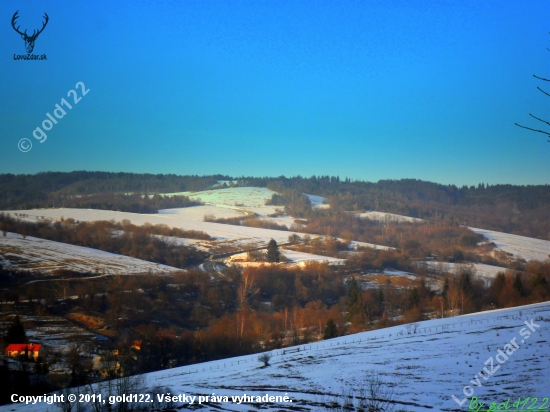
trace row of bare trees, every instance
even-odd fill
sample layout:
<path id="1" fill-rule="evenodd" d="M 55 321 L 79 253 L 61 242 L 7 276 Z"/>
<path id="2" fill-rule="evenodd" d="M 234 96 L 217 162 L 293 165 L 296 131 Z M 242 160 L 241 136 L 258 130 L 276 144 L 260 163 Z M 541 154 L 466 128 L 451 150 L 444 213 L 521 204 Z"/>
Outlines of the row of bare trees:
<path id="1" fill-rule="evenodd" d="M 164 225 L 155 226 L 151 225 L 136 226 L 127 221 L 120 223 L 111 221 L 78 222 L 73 219 L 64 220 L 53 222 L 46 220 L 35 222 L 28 222 L 0 213 L 0 228 L 5 236 L 6 232 L 18 233 L 24 236 L 32 236 L 55 241 L 93 248 L 149 261 L 181 268 L 201 262 L 205 259 L 206 254 L 193 247 L 178 244 L 167 236 L 193 236 L 203 238 L 209 238 L 209 236 L 201 232 L 190 232 L 169 228 Z"/>

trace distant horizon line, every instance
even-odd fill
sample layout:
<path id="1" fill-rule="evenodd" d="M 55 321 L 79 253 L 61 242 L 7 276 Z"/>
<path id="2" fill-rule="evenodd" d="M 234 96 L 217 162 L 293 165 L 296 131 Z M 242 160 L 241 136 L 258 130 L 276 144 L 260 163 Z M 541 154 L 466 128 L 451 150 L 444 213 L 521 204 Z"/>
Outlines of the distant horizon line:
<path id="1" fill-rule="evenodd" d="M 236 177 L 219 173 L 205 174 L 192 174 L 166 173 L 140 172 L 93 170 L 85 170 L 81 170 L 61 171 L 57 170 L 41 171 L 33 173 L 22 173 L 0 172 L 0 176 L 8 175 L 19 176 L 35 176 L 41 174 L 55 173 L 62 174 L 67 174 L 83 172 L 86 173 L 126 174 L 138 175 L 188 177 L 190 176 L 203 177 L 217 177 L 235 180 L 241 180 L 250 178 L 259 179 L 273 179 L 282 178 L 289 179 L 300 178 L 306 180 L 314 178 L 320 180 L 326 178 L 332 179 L 337 178 L 340 182 L 348 180 L 351 182 L 368 183 L 374 184 L 387 181 L 415 181 L 434 184 L 442 186 L 454 186 L 458 188 L 476 188 L 483 184 L 485 187 L 502 186 L 516 186 L 520 187 L 537 186 L 550 186 L 550 183 L 536 184 L 491 183 L 485 182 L 479 182 L 475 184 L 464 184 L 460 185 L 456 183 L 444 183 L 412 177 L 390 178 L 380 179 L 376 181 L 371 181 L 359 178 L 343 177 L 343 178 L 338 175 L 316 175 L 306 176 L 298 174 L 291 176 L 282 175 L 274 176 L 255 176 L 251 175 L 247 176 L 244 175 Z"/>

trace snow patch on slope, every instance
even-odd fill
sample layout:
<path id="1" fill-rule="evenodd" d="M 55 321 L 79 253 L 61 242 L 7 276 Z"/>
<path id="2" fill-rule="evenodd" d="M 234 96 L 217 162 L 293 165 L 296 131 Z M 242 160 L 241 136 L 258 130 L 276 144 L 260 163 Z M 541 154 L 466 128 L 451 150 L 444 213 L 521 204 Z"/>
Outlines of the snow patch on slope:
<path id="1" fill-rule="evenodd" d="M 389 213 L 373 211 L 368 211 L 370 212 L 360 213 L 358 216 L 361 218 L 367 218 L 372 220 L 381 221 L 398 222 L 396 223 L 407 222 L 421 222 L 424 220 L 417 218 L 410 217 L 408 216 L 400 215 Z"/>
<path id="2" fill-rule="evenodd" d="M 470 229 L 476 233 L 481 234 L 497 245 L 497 248 L 509 253 L 511 253 L 517 258 L 522 258 L 528 261 L 533 260 L 539 260 L 543 261 L 550 258 L 550 241 L 538 239 L 494 231 L 470 227 Z"/>
<path id="3" fill-rule="evenodd" d="M 464 263 L 434 262 L 425 262 L 429 267 L 440 272 L 458 274 L 465 269 L 474 272 L 475 276 L 488 279 L 492 279 L 496 277 L 498 273 L 515 272 L 506 268 L 495 266 L 479 263 Z"/>
<path id="4" fill-rule="evenodd" d="M 90 248 L 72 245 L 28 236 L 24 239 L 21 235 L 8 232 L 6 237 L 0 237 L 0 265 L 20 270 L 51 272 L 60 269 L 65 269 L 86 272 L 92 272 L 110 274 L 119 274 L 124 275 L 134 273 L 162 273 L 180 271 L 182 270 L 177 268 Z"/>

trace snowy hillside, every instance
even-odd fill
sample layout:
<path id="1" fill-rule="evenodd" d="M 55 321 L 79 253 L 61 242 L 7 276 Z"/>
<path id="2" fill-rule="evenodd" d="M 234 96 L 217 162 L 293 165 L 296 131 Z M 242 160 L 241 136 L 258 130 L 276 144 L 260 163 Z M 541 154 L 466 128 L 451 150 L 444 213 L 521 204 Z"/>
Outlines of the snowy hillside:
<path id="1" fill-rule="evenodd" d="M 204 217 L 207 215 L 217 218 L 229 218 L 242 217 L 246 216 L 246 212 L 240 210 L 236 207 L 224 207 L 208 205 L 200 205 L 202 206 L 197 206 L 182 208 L 163 209 L 158 211 L 160 215 L 176 215 L 181 219 L 201 222 L 204 221 Z"/>
<path id="2" fill-rule="evenodd" d="M 528 261 L 531 260 L 539 260 L 543 261 L 550 258 L 550 241 L 531 238 L 517 235 L 475 228 L 469 228 L 476 233 L 481 234 L 497 245 L 497 248 L 509 253 L 513 254 L 516 258 L 520 257 Z"/>
<path id="3" fill-rule="evenodd" d="M 173 209 L 168 209 L 156 214 L 141 214 L 93 209 L 58 208 L 60 209 L 40 209 L 9 211 L 11 215 L 34 223 L 44 218 L 55 220 L 71 218 L 77 221 L 89 222 L 100 220 L 110 220 L 121 221 L 125 219 L 138 226 L 148 223 L 155 225 L 162 224 L 177 228 L 188 230 L 203 231 L 215 238 L 215 242 L 202 241 L 198 243 L 206 247 L 214 245 L 219 247 L 224 245 L 238 248 L 242 246 L 246 248 L 265 246 L 270 239 L 275 239 L 279 244 L 288 242 L 288 236 L 294 233 L 302 237 L 303 233 L 233 225 L 210 222 L 205 222 L 199 219 L 200 213 L 193 212 L 195 208 Z M 363 246 L 376 247 L 383 249 L 388 247 L 355 242 Z M 233 210 L 228 211 L 238 216 L 240 212 Z M 277 222 L 277 217 L 272 219 Z"/>
<path id="4" fill-rule="evenodd" d="M 188 230 L 203 231 L 213 237 L 214 241 L 198 241 L 189 239 L 172 239 L 177 244 L 192 244 L 203 250 L 216 254 L 265 246 L 270 239 L 275 239 L 279 244 L 286 243 L 293 232 L 243 226 L 230 225 L 204 221 L 205 215 L 220 218 L 244 217 L 253 213 L 265 220 L 291 228 L 295 219 L 289 216 L 267 217 L 278 209 L 273 206 L 265 206 L 265 202 L 276 192 L 264 188 L 248 187 L 239 187 L 195 192 L 185 192 L 184 194 L 207 203 L 201 206 L 184 208 L 164 209 L 155 214 L 141 214 L 91 209 L 42 209 L 10 211 L 12 215 L 33 222 L 45 219 L 73 218 L 77 221 L 115 220 L 120 221 L 126 219 L 135 225 L 154 224 L 164 224 L 168 226 Z M 19 256 L 25 262 L 30 264 L 29 268 L 43 268 L 51 270 L 61 267 L 78 270 L 95 270 L 96 267 L 108 273 L 128 272 L 133 264 L 124 257 L 118 257 L 119 262 L 112 264 L 114 257 L 110 256 L 107 264 L 103 264 L 101 258 L 88 260 L 89 265 L 82 265 L 81 253 L 75 250 L 76 259 L 73 263 L 70 257 L 71 252 L 65 252 L 64 265 L 57 265 L 59 257 L 50 259 L 51 252 L 45 250 L 44 257 L 38 254 L 37 250 L 13 253 L 12 256 Z M 550 241 L 535 239 L 487 230 L 472 228 L 477 233 L 481 233 L 496 244 L 498 249 L 529 260 L 533 259 L 546 260 L 550 254 Z M 379 212 L 367 212 L 359 216 L 372 219 L 409 222 L 421 220 L 415 218 Z M 475 268 L 479 276 L 493 278 L 501 268 L 477 264 Z M 8 251 L 22 251 L 25 247 L 17 243 L 17 237 L 8 237 L 2 246 Z M 359 246 L 381 249 L 392 249 L 386 246 L 354 241 L 349 248 L 354 249 Z M 326 206 L 324 197 L 306 194 L 314 206 Z M 147 266 L 146 270 L 158 271 L 160 268 L 153 264 L 134 262 L 138 267 L 132 271 L 140 270 L 143 265 Z M 308 260 L 308 256 L 299 256 L 298 261 Z M 310 256 L 311 260 L 320 260 L 324 257 Z M 32 262 L 41 262 L 36 267 Z M 58 254 L 60 248 L 54 247 Z"/>
<path id="5" fill-rule="evenodd" d="M 46 240 L 28 236 L 24 240 L 21 235 L 7 232 L 7 236 L 0 236 L 0 266 L 15 268 L 19 270 L 28 270 L 44 272 L 50 272 L 60 269 L 64 269 L 85 272 L 92 272 L 110 274 L 152 273 L 162 273 L 180 271 L 180 269 L 95 249 Z"/>
<path id="6" fill-rule="evenodd" d="M 302 252 L 292 250 L 288 249 L 281 249 L 280 251 L 283 256 L 289 260 L 289 264 L 288 262 L 287 265 L 293 263 L 303 263 L 309 261 L 323 262 L 327 262 L 333 264 L 344 264 L 344 259 L 335 258 L 335 257 L 324 256 Z M 235 263 L 244 266 L 255 266 L 251 265 L 244 264 L 241 262 L 247 263 L 248 257 L 248 253 L 241 253 L 232 256 L 225 260 L 225 264 Z M 260 265 L 265 263 L 258 263 L 256 266 Z"/>
<path id="7" fill-rule="evenodd" d="M 550 241 L 532 238 L 484 229 L 470 227 L 470 229 L 476 233 L 484 235 L 490 242 L 494 242 L 497 248 L 513 255 L 517 258 L 520 257 L 526 260 L 539 260 L 543 261 L 550 258 Z M 396 222 L 420 222 L 423 220 L 406 216 L 381 212 L 371 211 L 359 214 L 360 218 L 368 218 L 374 220 Z"/>
<path id="8" fill-rule="evenodd" d="M 327 199 L 321 196 L 309 194 L 304 193 L 304 195 L 308 197 L 313 208 L 326 209 L 330 208 L 330 206 L 328 203 Z"/>
<path id="9" fill-rule="evenodd" d="M 236 241 L 242 244 L 266 244 L 272 237 L 279 243 L 285 243 L 292 232 L 232 225 L 201 221 L 180 212 L 174 213 L 168 213 L 169 209 L 162 214 L 142 214 L 122 212 L 91 209 L 78 209 L 63 208 L 59 209 L 45 209 L 10 211 L 12 215 L 16 213 L 28 215 L 24 220 L 37 221 L 42 216 L 48 219 L 58 220 L 63 217 L 88 222 L 100 220 L 110 220 L 121 221 L 126 219 L 135 225 L 154 224 L 163 224 L 180 229 L 202 231 L 207 233 L 219 241 Z"/>
<path id="10" fill-rule="evenodd" d="M 404 325 L 362 333 L 281 350 L 272 351 L 271 366 L 265 367 L 258 360 L 258 354 L 165 370 L 144 375 L 147 389 L 157 386 L 165 387 L 173 395 L 195 396 L 194 408 L 202 395 L 202 406 L 209 410 L 247 411 L 252 410 L 317 410 L 337 396 L 364 385 L 366 373 L 378 373 L 381 380 L 394 386 L 393 401 L 397 411 L 454 411 L 467 410 L 470 398 L 474 395 L 481 403 L 502 402 L 509 398 L 546 397 L 550 388 L 550 301 L 540 304 L 463 316 L 420 322 L 413 325 Z M 289 402 L 273 402 L 260 405 L 232 402 L 231 397 L 245 395 L 258 396 L 289 396 Z M 43 405 L 11 405 L 0 408 L 4 411 L 44 411 Z M 213 394 L 221 397 L 216 403 L 204 401 Z"/>
<path id="11" fill-rule="evenodd" d="M 451 273 L 456 274 L 460 273 L 463 269 L 467 269 L 472 271 L 478 277 L 484 278 L 488 280 L 492 279 L 496 277 L 498 273 L 514 272 L 515 271 L 501 267 L 488 265 L 480 263 L 473 263 L 461 264 L 445 262 L 435 262 L 431 261 L 425 263 L 433 269 L 437 270 L 442 273 Z"/>
<path id="12" fill-rule="evenodd" d="M 423 220 L 421 219 L 406 216 L 389 213 L 372 211 L 362 213 L 357 216 L 363 218 L 367 218 L 373 220 L 381 221 L 398 222 L 398 223 L 403 222 L 420 222 Z"/>
<path id="13" fill-rule="evenodd" d="M 195 200 L 199 200 L 208 205 L 220 207 L 228 206 L 241 208 L 263 216 L 274 213 L 276 209 L 282 207 L 266 206 L 264 203 L 277 193 L 266 188 L 254 187 L 235 187 L 233 188 L 228 188 L 202 191 L 198 192 L 190 192 L 172 193 L 166 195 L 185 195 Z"/>

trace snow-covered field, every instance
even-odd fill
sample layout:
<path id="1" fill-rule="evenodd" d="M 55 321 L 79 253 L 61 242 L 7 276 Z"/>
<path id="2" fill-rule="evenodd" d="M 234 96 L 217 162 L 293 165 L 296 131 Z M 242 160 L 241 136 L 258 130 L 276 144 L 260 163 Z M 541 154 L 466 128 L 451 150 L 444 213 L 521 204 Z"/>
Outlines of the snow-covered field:
<path id="1" fill-rule="evenodd" d="M 426 262 L 427 265 L 433 269 L 445 273 L 451 273 L 456 274 L 461 272 L 462 270 L 467 269 L 473 272 L 475 276 L 484 278 L 489 279 L 494 279 L 499 272 L 505 273 L 511 271 L 505 268 L 489 265 L 478 263 L 472 263 L 462 264 L 443 262 L 435 262 Z"/>
<path id="2" fill-rule="evenodd" d="M 177 217 L 184 220 L 197 221 L 204 221 L 204 217 L 207 215 L 212 216 L 215 218 L 229 218 L 242 217 L 246 216 L 246 212 L 240 210 L 236 207 L 224 207 L 208 205 L 201 205 L 192 207 L 165 209 L 159 210 L 159 215 L 177 215 Z"/>
<path id="3" fill-rule="evenodd" d="M 235 187 L 233 188 L 219 189 L 194 192 L 171 193 L 166 195 L 184 195 L 194 199 L 199 199 L 208 204 L 222 204 L 232 206 L 241 206 L 256 207 L 265 205 L 266 200 L 271 199 L 272 195 L 277 193 L 266 188 L 254 187 Z"/>
<path id="4" fill-rule="evenodd" d="M 383 270 L 363 273 L 359 279 L 363 289 L 376 288 L 383 287 L 387 280 L 390 280 L 393 285 L 399 289 L 402 289 L 416 286 L 421 277 L 416 274 L 394 269 L 385 269 Z M 435 279 L 428 277 L 423 277 L 426 284 L 431 290 L 439 292 L 441 290 L 443 282 L 439 279 Z"/>
<path id="5" fill-rule="evenodd" d="M 345 259 L 340 259 L 332 257 L 313 254 L 301 252 L 285 249 L 281 249 L 280 251 L 282 255 L 288 259 L 293 263 L 303 263 L 309 261 L 323 262 L 327 262 L 333 264 L 343 264 Z M 247 252 L 233 255 L 224 261 L 228 264 L 233 263 L 241 264 L 242 263 L 247 263 L 248 256 Z"/>
<path id="6" fill-rule="evenodd" d="M 396 276 L 400 276 L 407 277 L 411 279 L 418 279 L 418 276 L 414 274 L 407 272 L 399 270 L 391 269 L 386 269 L 381 273 L 388 275 Z"/>
<path id="7" fill-rule="evenodd" d="M 550 241 L 499 232 L 476 228 L 469 228 L 476 233 L 481 234 L 497 245 L 497 248 L 509 253 L 511 253 L 517 258 L 522 258 L 528 261 L 531 260 L 539 260 L 543 261 L 550 258 Z"/>
<path id="8" fill-rule="evenodd" d="M 342 264 L 346 261 L 343 259 L 339 259 L 334 257 L 324 256 L 307 253 L 291 250 L 286 249 L 282 249 L 281 252 L 284 256 L 294 263 L 302 263 L 308 261 L 317 261 L 321 262 L 325 261 L 334 264 Z"/>
<path id="9" fill-rule="evenodd" d="M 62 208 L 58 209 L 40 209 L 9 211 L 7 212 L 21 219 L 34 222 L 43 218 L 55 220 L 71 218 L 77 221 L 83 221 L 87 222 L 101 220 L 110 220 L 121 221 L 125 219 L 136 225 L 153 224 L 163 224 L 180 229 L 202 231 L 215 238 L 216 242 L 210 242 L 218 247 L 225 246 L 235 247 L 244 246 L 248 248 L 264 246 L 273 238 L 280 244 L 288 241 L 288 236 L 294 233 L 301 237 L 305 234 L 286 231 L 222 224 L 197 220 L 184 210 L 194 208 L 176 209 L 167 209 L 157 214 L 141 214 L 124 212 L 90 209 Z M 387 247 L 358 242 L 354 242 L 359 245 L 384 249 Z M 209 242 L 201 241 L 202 246 L 207 246 Z"/>
<path id="10" fill-rule="evenodd" d="M 357 250 L 359 246 L 360 247 L 367 248 L 371 248 L 385 250 L 395 249 L 395 248 L 387 246 L 373 244 L 371 243 L 356 241 L 351 241 L 349 248 L 353 250 Z"/>
<path id="11" fill-rule="evenodd" d="M 191 220 L 202 221 L 205 214 L 209 214 L 217 218 L 243 217 L 252 212 L 262 219 L 281 225 L 285 225 L 289 230 L 294 222 L 294 218 L 289 216 L 275 217 L 269 217 L 269 215 L 275 214 L 278 210 L 285 209 L 281 206 L 266 206 L 265 202 L 270 199 L 275 192 L 265 188 L 249 187 L 234 188 L 211 190 L 199 192 L 187 192 L 168 194 L 169 195 L 183 194 L 194 199 L 199 199 L 205 203 L 205 205 L 191 208 L 169 209 L 160 210 L 159 214 L 172 214 L 176 213 L 186 220 Z M 322 198 L 314 196 L 316 198 Z"/>
<path id="12" fill-rule="evenodd" d="M 60 269 L 65 269 L 86 272 L 92 272 L 110 274 L 161 273 L 180 271 L 181 269 L 102 251 L 95 249 L 46 240 L 28 236 L 24 240 L 21 235 L 8 232 L 6 237 L 0 236 L 0 265 L 25 270 L 51 272 Z"/>
<path id="13" fill-rule="evenodd" d="M 63 217 L 83 221 L 110 220 L 121 221 L 125 219 L 136 225 L 151 224 L 163 224 L 180 229 L 202 231 L 215 238 L 214 242 L 186 240 L 176 240 L 177 243 L 195 243 L 204 250 L 211 250 L 214 254 L 263 246 L 272 238 L 279 243 L 286 243 L 289 235 L 294 232 L 222 224 L 203 221 L 205 215 L 212 215 L 217 218 L 222 217 L 242 217 L 250 213 L 256 213 L 263 219 L 290 227 L 294 222 L 294 218 L 286 216 L 271 218 L 266 216 L 273 213 L 277 208 L 273 206 L 265 206 L 265 202 L 276 192 L 264 188 L 244 187 L 192 192 L 174 193 L 184 194 L 192 198 L 200 198 L 206 205 L 186 208 L 166 209 L 156 214 L 140 214 L 92 209 L 45 209 L 10 211 L 11 214 L 29 221 L 36 221 L 43 218 L 57 220 Z M 533 259 L 546 260 L 550 252 L 550 241 L 540 240 L 486 230 L 472 228 L 475 232 L 480 233 L 496 243 L 498 248 L 528 260 Z M 420 219 L 380 212 L 367 212 L 359 216 L 394 221 L 419 221 Z M 479 275 L 489 277 L 494 276 L 496 268 L 482 266 L 476 266 Z M 354 241 L 349 248 L 353 249 L 359 246 L 383 249 L 389 249 L 389 247 Z M 324 197 L 307 194 L 314 206 L 323 205 Z"/>
<path id="14" fill-rule="evenodd" d="M 304 193 L 304 195 L 308 197 L 313 208 L 326 209 L 330 208 L 330 206 L 327 202 L 327 199 L 323 197 Z"/>
<path id="15" fill-rule="evenodd" d="M 196 192 L 191 192 L 171 193 L 166 195 L 184 195 L 196 200 L 200 200 L 205 204 L 217 206 L 232 206 L 242 208 L 260 215 L 265 216 L 275 213 L 276 209 L 280 209 L 282 207 L 270 206 L 266 206 L 265 202 L 277 193 L 266 188 L 250 187 L 234 187 L 236 188 L 219 189 Z"/>
<path id="16" fill-rule="evenodd" d="M 421 219 L 406 216 L 389 213 L 372 211 L 368 211 L 370 212 L 360 213 L 358 216 L 361 218 L 367 218 L 373 220 L 381 221 L 398 222 L 420 222 L 423 220 Z"/>
<path id="17" fill-rule="evenodd" d="M 129 220 L 132 224 L 141 225 L 148 223 L 155 225 L 162 224 L 181 229 L 202 231 L 207 233 L 218 240 L 237 240 L 243 243 L 267 243 L 272 237 L 279 243 L 283 243 L 287 241 L 291 232 L 231 225 L 193 220 L 188 220 L 185 214 L 172 213 L 156 214 L 142 214 L 122 212 L 91 209 L 77 209 L 63 208 L 61 209 L 45 209 L 9 211 L 13 216 L 16 213 L 28 215 L 28 217 L 21 218 L 28 221 L 38 221 L 37 217 L 43 216 L 50 219 L 57 220 L 62 217 L 67 218 L 72 218 L 78 221 L 84 221 L 88 222 L 100 220 L 110 220 L 121 221 L 125 219 Z"/>
<path id="18" fill-rule="evenodd" d="M 174 395 L 196 396 L 191 408 L 203 406 L 204 410 L 246 411 L 253 410 L 320 410 L 336 396 L 340 396 L 365 384 L 367 373 L 377 373 L 383 382 L 394 385 L 393 403 L 396 411 L 466 411 L 473 396 L 486 405 L 529 397 L 541 399 L 548 396 L 550 377 L 550 301 L 541 304 L 421 322 L 409 327 L 404 325 L 357 334 L 271 352 L 270 366 L 264 367 L 258 360 L 258 354 L 165 370 L 143 375 L 147 390 L 159 385 Z M 288 401 L 272 402 L 257 404 L 232 402 L 232 396 L 289 396 Z M 0 407 L 3 411 L 44 411 L 46 404 L 29 405 L 13 404 Z M 204 398 L 213 394 L 222 397 L 218 402 L 206 402 Z M 180 406 L 189 405 L 190 399 L 178 402 Z M 199 406 L 199 396 L 203 397 Z"/>
<path id="19" fill-rule="evenodd" d="M 268 221 L 279 225 L 283 225 L 287 227 L 289 229 L 291 229 L 293 224 L 295 224 L 294 220 L 297 220 L 293 217 L 289 216 L 284 216 L 282 217 L 263 217 L 262 220 Z"/>

